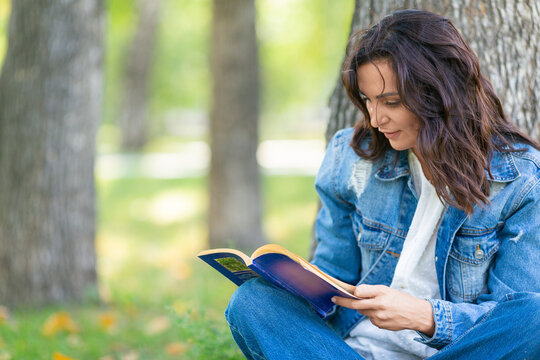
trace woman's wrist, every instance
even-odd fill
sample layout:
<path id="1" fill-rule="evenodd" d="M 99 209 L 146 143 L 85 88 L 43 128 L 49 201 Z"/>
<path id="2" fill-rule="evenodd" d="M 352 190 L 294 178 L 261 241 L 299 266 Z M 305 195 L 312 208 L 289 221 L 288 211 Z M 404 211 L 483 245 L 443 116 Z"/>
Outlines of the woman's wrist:
<path id="1" fill-rule="evenodd" d="M 419 310 L 417 319 L 417 323 L 415 329 L 431 337 L 435 331 L 435 324 L 433 316 L 433 310 L 430 302 L 424 299 L 419 299 Z"/>

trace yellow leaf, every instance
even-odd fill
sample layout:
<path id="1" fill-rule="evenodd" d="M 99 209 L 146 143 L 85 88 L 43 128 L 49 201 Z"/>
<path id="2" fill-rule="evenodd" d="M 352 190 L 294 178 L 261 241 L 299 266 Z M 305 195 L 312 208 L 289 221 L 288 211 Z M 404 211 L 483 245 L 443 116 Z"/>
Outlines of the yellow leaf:
<path id="1" fill-rule="evenodd" d="M 42 330 L 43 334 L 47 336 L 52 336 L 61 331 L 66 331 L 70 333 L 74 333 L 79 332 L 79 328 L 77 324 L 73 321 L 70 314 L 64 311 L 62 311 L 50 315 L 43 325 Z"/>
<path id="2" fill-rule="evenodd" d="M 146 333 L 150 335 L 154 335 L 159 334 L 167 330 L 170 326 L 170 321 L 168 317 L 162 316 L 158 316 L 160 317 L 156 317 L 150 321 L 146 328 Z"/>
<path id="3" fill-rule="evenodd" d="M 180 300 L 176 300 L 172 305 L 172 309 L 179 315 L 183 315 L 187 312 L 188 308 L 187 304 L 184 302 Z"/>
<path id="4" fill-rule="evenodd" d="M 9 317 L 9 312 L 7 308 L 3 306 L 0 306 L 0 324 L 5 323 L 5 322 Z"/>
<path id="5" fill-rule="evenodd" d="M 165 350 L 167 354 L 172 355 L 181 355 L 185 353 L 187 349 L 187 347 L 184 343 L 180 342 L 172 342 L 167 345 Z"/>
<path id="6" fill-rule="evenodd" d="M 76 360 L 76 359 L 65 355 L 58 352 L 55 352 L 53 355 L 52 359 L 55 360 Z"/>
<path id="7" fill-rule="evenodd" d="M 109 313 L 102 313 L 99 317 L 99 324 L 103 329 L 107 331 L 111 331 L 115 329 L 117 324 L 117 320 L 116 316 L 112 313 L 108 312 Z"/>

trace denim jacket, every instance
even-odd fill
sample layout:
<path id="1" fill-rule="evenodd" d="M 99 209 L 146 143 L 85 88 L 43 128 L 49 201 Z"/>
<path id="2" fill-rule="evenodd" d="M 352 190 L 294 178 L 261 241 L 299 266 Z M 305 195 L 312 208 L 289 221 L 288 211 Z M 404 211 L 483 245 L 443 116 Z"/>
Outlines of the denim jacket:
<path id="1" fill-rule="evenodd" d="M 439 349 L 460 337 L 497 303 L 506 299 L 514 292 L 540 292 L 540 152 L 528 146 L 518 144 L 528 150 L 520 153 L 495 153 L 491 162 L 490 187 L 490 205 L 477 207 L 469 217 L 462 211 L 451 206 L 446 207 L 438 230 L 435 254 L 435 264 L 441 299 L 427 299 L 432 305 L 436 331 L 431 338 L 419 332 L 419 341 L 434 348 Z M 407 151 L 390 150 L 380 159 L 374 162 L 359 158 L 350 146 L 353 129 L 343 129 L 330 142 L 321 167 L 316 178 L 316 186 L 322 205 L 316 221 L 316 237 L 318 242 L 313 263 L 329 274 L 351 284 L 380 284 L 389 286 L 418 202 L 408 165 Z M 336 306 L 335 310 L 326 320 L 342 337 L 346 337 L 354 326 L 365 317 L 354 310 Z M 361 146 L 367 146 L 368 140 Z"/>

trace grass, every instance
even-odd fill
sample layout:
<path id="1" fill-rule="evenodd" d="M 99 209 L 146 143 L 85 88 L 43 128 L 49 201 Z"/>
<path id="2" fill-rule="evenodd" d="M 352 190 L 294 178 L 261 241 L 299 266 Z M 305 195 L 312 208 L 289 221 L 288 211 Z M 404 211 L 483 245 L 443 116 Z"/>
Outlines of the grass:
<path id="1" fill-rule="evenodd" d="M 95 301 L 96 296 L 91 296 L 81 304 L 56 305 L 40 309 L 26 309 L 12 310 L 0 307 L 0 360 L 13 359 L 98 359 L 102 360 L 173 359 L 243 359 L 231 336 L 223 315 L 229 298 L 236 287 L 194 256 L 206 246 L 206 211 L 208 202 L 205 178 L 164 180 L 140 179 L 102 180 L 98 183 L 99 224 L 96 245 L 98 257 L 99 291 L 100 301 Z M 303 256 L 308 256 L 309 241 L 317 204 L 312 177 L 278 176 L 266 176 L 263 181 L 265 198 L 264 205 L 264 226 L 269 242 L 279 243 Z"/>

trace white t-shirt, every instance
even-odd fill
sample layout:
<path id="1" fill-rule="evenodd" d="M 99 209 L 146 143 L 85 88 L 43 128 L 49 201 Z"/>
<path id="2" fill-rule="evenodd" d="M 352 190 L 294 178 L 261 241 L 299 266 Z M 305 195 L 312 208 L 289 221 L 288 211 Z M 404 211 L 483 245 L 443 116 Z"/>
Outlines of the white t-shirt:
<path id="1" fill-rule="evenodd" d="M 413 152 L 409 150 L 409 162 L 415 190 L 419 197 L 418 204 L 400 255 L 390 287 L 400 290 L 419 298 L 441 298 L 435 268 L 435 247 L 438 228 L 444 211 L 444 207 L 437 195 L 434 188 L 429 182 L 424 175 L 419 161 Z M 377 328 L 367 317 L 355 327 L 345 341 L 357 352 L 367 360 L 372 359 L 422 359 L 433 355 L 438 351 L 414 340 L 419 335 L 413 330 L 393 331 Z"/>

